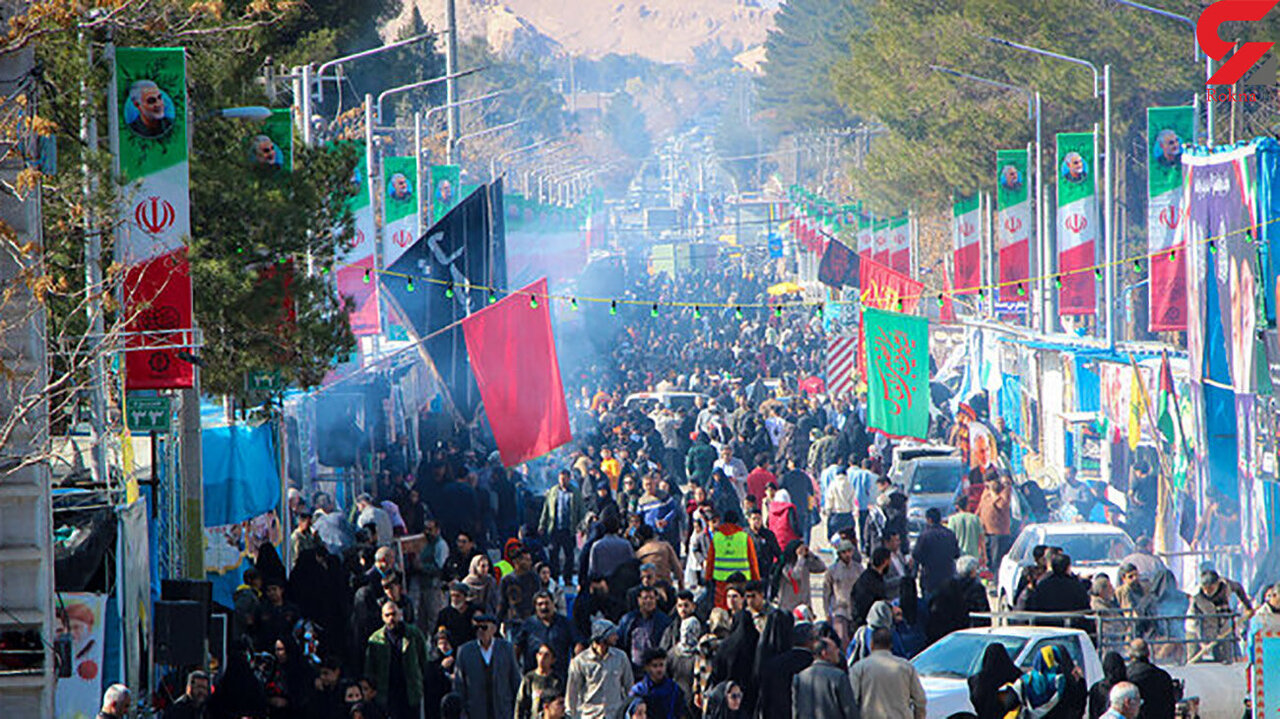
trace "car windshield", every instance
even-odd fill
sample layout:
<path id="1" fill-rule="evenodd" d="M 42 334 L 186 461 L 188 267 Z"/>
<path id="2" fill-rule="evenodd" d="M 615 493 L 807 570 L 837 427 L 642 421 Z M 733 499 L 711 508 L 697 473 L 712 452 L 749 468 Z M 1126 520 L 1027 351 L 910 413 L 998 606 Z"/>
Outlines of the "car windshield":
<path id="1" fill-rule="evenodd" d="M 916 462 L 913 469 L 910 482 L 910 493 L 929 494 L 951 493 L 955 491 L 962 477 L 962 465 L 958 462 L 941 463 L 937 462 Z"/>
<path id="2" fill-rule="evenodd" d="M 1126 534 L 1065 534 L 1063 535 L 1050 535 L 1042 543 L 1051 546 L 1061 547 L 1066 554 L 1070 556 L 1073 564 L 1106 563 L 1115 563 L 1133 551 L 1133 543 Z"/>
<path id="3" fill-rule="evenodd" d="M 970 633 L 953 633 L 937 642 L 911 660 L 920 675 L 937 677 L 958 678 L 966 678 L 977 672 L 980 667 L 983 654 L 987 646 L 997 642 L 1003 644 L 1010 657 L 1016 659 L 1027 640 L 1021 637 L 990 634 Z"/>
<path id="4" fill-rule="evenodd" d="M 677 395 L 669 397 L 669 405 L 675 409 L 689 409 L 695 407 L 696 395 Z"/>

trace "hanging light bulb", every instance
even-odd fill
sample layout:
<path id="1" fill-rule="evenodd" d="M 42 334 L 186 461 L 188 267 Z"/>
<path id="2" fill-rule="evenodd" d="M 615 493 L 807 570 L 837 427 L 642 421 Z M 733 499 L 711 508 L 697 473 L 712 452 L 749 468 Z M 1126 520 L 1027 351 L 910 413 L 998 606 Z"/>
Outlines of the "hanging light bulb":
<path id="1" fill-rule="evenodd" d="M 488 297 L 488 304 L 492 304 L 496 303 L 497 299 L 496 291 L 490 289 Z"/>
<path id="2" fill-rule="evenodd" d="M 407 279 L 406 290 L 409 292 L 414 292 L 415 290 L 414 279 L 411 275 Z"/>
<path id="3" fill-rule="evenodd" d="M 452 299 L 455 295 L 454 288 L 454 283 L 450 280 L 446 285 L 444 294 L 446 298 Z"/>
<path id="4" fill-rule="evenodd" d="M 1017 292 L 1018 296 L 1025 296 L 1026 292 L 1026 289 L 1023 283 L 1019 283 L 1017 287 Z"/>
<path id="5" fill-rule="evenodd" d="M 735 307 L 734 315 L 735 319 L 739 320 L 743 319 L 743 315 L 742 311 L 740 307 Z"/>
<path id="6" fill-rule="evenodd" d="M 1055 289 L 1062 289 L 1063 284 L 1061 275 L 1056 275 L 1054 279 Z"/>
<path id="7" fill-rule="evenodd" d="M 1254 238 L 1252 230 L 1245 230 L 1245 243 L 1252 243 Z"/>
<path id="8" fill-rule="evenodd" d="M 1095 278 L 1100 282 L 1103 278 L 1103 271 L 1101 267 L 1097 267 L 1099 268 L 1095 268 Z"/>
<path id="9" fill-rule="evenodd" d="M 1176 249 L 1171 249 L 1169 253 L 1169 261 L 1174 262 L 1172 261 L 1176 261 Z"/>
<path id="10" fill-rule="evenodd" d="M 824 314 L 824 304 L 818 303 L 816 313 L 818 318 L 823 318 Z"/>
<path id="11" fill-rule="evenodd" d="M 1140 259 L 1136 258 L 1133 261 L 1133 271 L 1137 273 L 1142 273 L 1142 268 L 1141 264 Z"/>
<path id="12" fill-rule="evenodd" d="M 531 293 L 529 296 L 529 306 L 533 309 L 537 309 L 538 305 L 537 297 Z"/>
<path id="13" fill-rule="evenodd" d="M 610 315 L 616 316 L 618 309 L 616 300 L 611 300 Z"/>
<path id="14" fill-rule="evenodd" d="M 702 315 L 700 307 L 695 305 L 693 309 L 693 317 L 696 319 L 701 319 Z"/>
<path id="15" fill-rule="evenodd" d="M 945 306 L 945 302 L 944 293 L 939 293 L 937 300 L 938 306 L 941 308 Z"/>
<path id="16" fill-rule="evenodd" d="M 1210 240 L 1208 244 L 1208 249 L 1211 254 L 1216 253 L 1216 241 Z"/>
<path id="17" fill-rule="evenodd" d="M 977 290 L 977 294 L 979 299 L 984 299 L 985 297 L 985 292 L 984 288 L 980 287 Z"/>
<path id="18" fill-rule="evenodd" d="M 658 318 L 659 313 L 658 303 L 654 303 L 651 308 L 650 316 L 654 318 Z"/>
<path id="19" fill-rule="evenodd" d="M 781 305 L 775 307 L 775 317 L 780 318 L 782 317 L 783 311 Z"/>
<path id="20" fill-rule="evenodd" d="M 579 308 L 578 302 L 576 297 L 570 299 L 571 308 L 576 312 Z"/>
<path id="21" fill-rule="evenodd" d="M 321 275 L 328 274 L 329 270 L 329 266 L 322 266 L 320 270 Z"/>
<path id="22" fill-rule="evenodd" d="M 364 284 L 368 284 L 371 282 L 372 274 L 372 269 L 366 269 L 364 273 L 363 280 Z"/>

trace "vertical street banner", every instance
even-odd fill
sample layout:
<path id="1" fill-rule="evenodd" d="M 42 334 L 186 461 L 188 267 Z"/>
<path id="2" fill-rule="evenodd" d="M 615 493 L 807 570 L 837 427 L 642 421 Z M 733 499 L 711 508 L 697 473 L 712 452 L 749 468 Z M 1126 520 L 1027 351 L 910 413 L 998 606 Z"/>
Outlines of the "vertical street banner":
<path id="1" fill-rule="evenodd" d="M 1029 241 L 1032 224 L 1028 188 L 1028 152 L 1024 149 L 997 151 L 996 167 L 997 173 L 997 249 L 999 293 L 998 300 L 1002 302 L 1025 302 L 1029 299 L 1026 292 L 1018 293 L 1019 285 L 1024 287 L 1029 276 Z"/>
<path id="2" fill-rule="evenodd" d="M 1079 133 L 1058 133 L 1057 138 L 1057 227 L 1058 269 L 1061 285 L 1059 292 L 1059 313 L 1063 316 L 1093 315 L 1096 311 L 1096 284 L 1094 272 L 1100 227 L 1096 186 L 1094 149 L 1095 137 L 1092 132 Z"/>
<path id="3" fill-rule="evenodd" d="M 890 246 L 890 220 L 881 220 L 874 223 L 873 232 L 873 250 L 872 259 L 876 262 L 888 267 L 892 265 L 892 252 Z"/>
<path id="4" fill-rule="evenodd" d="M 101 703 L 105 649 L 106 595 L 86 592 L 60 592 L 56 612 L 59 633 L 70 635 L 70 666 L 68 676 L 57 679 L 54 701 L 54 718 L 59 719 L 77 719 L 96 716 Z"/>
<path id="5" fill-rule="evenodd" d="M 858 253 L 861 258 L 870 259 L 874 256 L 874 231 L 872 219 L 860 214 L 857 221 L 856 240 L 856 248 Z"/>
<path id="6" fill-rule="evenodd" d="M 889 221 L 889 229 L 890 265 L 895 271 L 909 275 L 911 271 L 911 256 L 910 223 L 909 215 L 905 214 Z"/>
<path id="7" fill-rule="evenodd" d="M 956 196 L 953 205 L 952 240 L 954 281 L 954 295 L 972 294 L 981 284 L 981 219 L 979 209 L 979 197 L 976 193 L 968 196 Z"/>
<path id="8" fill-rule="evenodd" d="M 1148 189 L 1147 221 L 1149 272 L 1149 331 L 1185 331 L 1187 306 L 1185 247 L 1178 242 L 1178 227 L 1182 219 L 1181 192 L 1183 176 L 1181 159 L 1183 144 L 1194 136 L 1194 108 L 1188 106 L 1147 108 Z"/>
<path id="9" fill-rule="evenodd" d="M 357 150 L 358 158 L 351 180 L 357 187 L 357 193 L 347 202 L 354 220 L 354 233 L 338 254 L 336 275 L 339 294 L 353 298 L 355 305 L 348 318 L 352 332 L 356 337 L 374 335 L 380 333 L 380 322 L 375 261 L 375 246 L 376 230 L 371 199 L 371 180 L 368 176 L 366 150 L 363 142 L 348 143 Z"/>
<path id="10" fill-rule="evenodd" d="M 930 397 L 928 380 L 929 358 L 928 322 L 925 318 L 864 307 L 862 321 L 865 337 L 865 359 L 868 370 L 868 426 L 892 437 L 910 437 L 925 439 L 928 430 Z"/>
<path id="11" fill-rule="evenodd" d="M 384 267 L 390 267 L 416 238 L 420 200 L 415 178 L 416 166 L 413 156 L 395 156 L 383 158 L 384 214 L 383 241 L 382 253 Z"/>
<path id="12" fill-rule="evenodd" d="M 190 226 L 188 131 L 185 55 L 184 48 L 117 48 L 111 94 L 114 106 L 109 119 L 117 174 L 122 183 L 119 211 L 121 221 L 116 244 L 116 260 L 125 267 L 123 297 L 126 316 L 126 390 L 191 388 L 194 380 L 193 365 L 178 358 L 179 346 L 190 340 L 189 330 L 193 325 L 192 293 L 187 248 Z"/>
<path id="13" fill-rule="evenodd" d="M 456 165 L 438 165 L 430 167 L 432 222 L 437 222 L 447 214 L 453 207 L 457 205 L 462 195 L 460 176 L 460 167 Z"/>
<path id="14" fill-rule="evenodd" d="M 249 138 L 248 147 L 248 155 L 251 164 L 258 169 L 270 172 L 279 171 L 292 172 L 293 151 L 291 110 L 286 108 L 271 109 L 271 114 L 261 125 L 258 131 Z"/>

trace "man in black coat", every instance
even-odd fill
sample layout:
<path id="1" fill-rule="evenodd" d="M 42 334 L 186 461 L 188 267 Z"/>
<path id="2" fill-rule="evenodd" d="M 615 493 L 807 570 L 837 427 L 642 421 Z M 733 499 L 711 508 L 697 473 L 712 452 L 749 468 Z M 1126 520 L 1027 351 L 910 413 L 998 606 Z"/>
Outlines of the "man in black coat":
<path id="1" fill-rule="evenodd" d="M 961 555 L 956 535 L 948 528 L 941 525 L 941 511 L 935 507 L 930 507 L 926 512 L 926 525 L 916 541 L 912 554 L 920 571 L 921 589 L 926 596 L 932 594 L 955 573 L 955 560 Z"/>
<path id="2" fill-rule="evenodd" d="M 1051 574 L 1042 579 L 1031 591 L 1028 597 L 1026 607 L 1030 611 L 1057 612 L 1068 612 L 1089 610 L 1090 604 L 1088 592 L 1082 581 L 1071 572 L 1071 557 L 1064 553 L 1058 553 L 1053 555 L 1050 561 Z"/>
<path id="3" fill-rule="evenodd" d="M 760 716 L 770 718 L 783 718 L 792 717 L 792 704 L 791 685 L 794 677 L 813 663 L 812 640 L 812 625 L 804 622 L 792 628 L 792 647 L 787 651 L 767 659 L 762 665 L 759 675 L 759 697 L 757 701 L 757 709 Z"/>
<path id="4" fill-rule="evenodd" d="M 863 626 L 873 603 L 887 598 L 885 575 L 889 568 L 891 561 L 889 550 L 884 547 L 877 547 L 871 554 L 870 567 L 860 575 L 853 588 L 851 602 L 854 626 Z"/>
<path id="5" fill-rule="evenodd" d="M 1164 670 L 1150 662 L 1148 645 L 1144 639 L 1133 639 L 1128 646 L 1128 653 L 1130 660 L 1126 670 L 1127 680 L 1137 686 L 1141 694 L 1142 704 L 1138 715 L 1139 719 L 1173 719 L 1176 701 L 1173 683 L 1170 675 Z"/>

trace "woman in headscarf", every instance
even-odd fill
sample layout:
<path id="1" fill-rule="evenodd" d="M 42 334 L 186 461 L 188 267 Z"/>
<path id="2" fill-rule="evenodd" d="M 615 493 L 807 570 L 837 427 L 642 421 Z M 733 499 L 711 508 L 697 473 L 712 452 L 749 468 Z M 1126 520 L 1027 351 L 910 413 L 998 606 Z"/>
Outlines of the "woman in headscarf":
<path id="1" fill-rule="evenodd" d="M 714 685 L 726 680 L 732 680 L 742 687 L 745 696 L 752 697 L 755 684 L 753 673 L 756 649 L 759 642 L 759 634 L 750 613 L 744 610 L 735 615 L 729 632 L 721 642 L 713 659 L 710 683 Z"/>
<path id="2" fill-rule="evenodd" d="M 290 719 L 303 716 L 302 707 L 307 693 L 311 688 L 314 678 L 305 658 L 301 655 L 301 650 L 291 636 L 285 635 L 276 639 L 273 645 L 274 663 L 266 683 L 267 702 L 271 719 Z"/>
<path id="3" fill-rule="evenodd" d="M 1069 654 L 1061 645 L 1054 644 L 1040 648 L 1033 661 L 1032 669 L 1010 685 L 1018 700 L 1020 719 L 1078 719 L 1083 715 L 1087 698 L 1087 690 L 1080 674 Z"/>
<path id="4" fill-rule="evenodd" d="M 1021 678 L 1021 672 L 1010 658 L 1003 644 L 997 642 L 986 646 L 979 671 L 968 679 L 970 701 L 974 708 L 977 719 L 1003 719 L 1008 710 L 1004 707 L 999 695 L 1002 688 Z"/>
<path id="5" fill-rule="evenodd" d="M 774 588 L 779 609 L 789 614 L 799 605 L 808 603 L 812 598 L 811 581 L 811 574 L 826 572 L 826 564 L 811 552 L 808 546 L 801 539 L 796 539 L 787 544 L 780 561 L 776 565 L 771 583 Z"/>
<path id="6" fill-rule="evenodd" d="M 702 635 L 702 624 L 696 616 L 690 616 L 681 621 L 678 631 L 678 640 L 672 647 L 668 654 L 667 663 L 668 673 L 681 689 L 685 697 L 693 697 L 695 670 L 699 641 Z"/>
<path id="7" fill-rule="evenodd" d="M 742 702 L 745 694 L 741 686 L 732 680 L 726 680 L 716 685 L 707 696 L 704 703 L 704 719 L 740 719 L 744 714 L 742 710 Z"/>
<path id="8" fill-rule="evenodd" d="M 631 701 L 626 710 L 624 715 L 625 719 L 647 719 L 647 706 L 644 700 L 640 698 L 636 698 Z"/>
<path id="9" fill-rule="evenodd" d="M 1088 715 L 1090 719 L 1097 719 L 1107 712 L 1110 705 L 1109 698 L 1110 690 L 1118 683 L 1127 680 L 1127 672 L 1124 660 L 1116 651 L 1108 651 L 1102 659 L 1103 678 L 1097 682 L 1089 689 L 1088 700 Z"/>
<path id="10" fill-rule="evenodd" d="M 868 612 L 867 623 L 856 630 L 847 652 L 848 665 L 851 666 L 871 653 L 871 636 L 875 629 L 882 628 L 889 629 L 893 634 L 893 654 L 902 658 L 908 658 L 902 644 L 900 636 L 895 627 L 893 607 L 888 601 L 881 600 L 874 603 Z"/>
<path id="11" fill-rule="evenodd" d="M 785 490 L 778 490 L 768 508 L 768 527 L 774 534 L 780 546 L 788 546 L 792 541 L 800 539 L 799 524 L 797 520 L 797 509 L 791 501 L 790 494 Z"/>
<path id="12" fill-rule="evenodd" d="M 469 573 L 463 580 L 471 589 L 472 602 L 481 608 L 481 613 L 496 614 L 498 605 L 498 592 L 497 583 L 491 573 L 491 563 L 488 557 L 482 554 L 478 554 L 472 558 L 469 569 Z"/>

